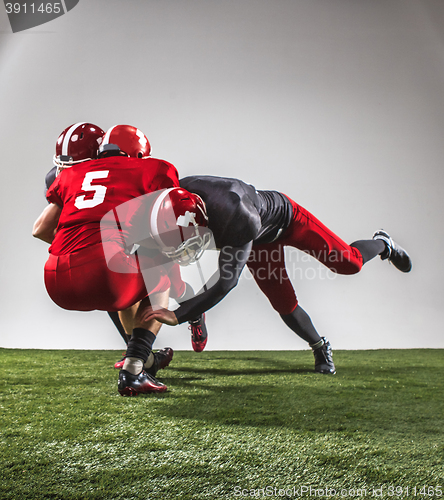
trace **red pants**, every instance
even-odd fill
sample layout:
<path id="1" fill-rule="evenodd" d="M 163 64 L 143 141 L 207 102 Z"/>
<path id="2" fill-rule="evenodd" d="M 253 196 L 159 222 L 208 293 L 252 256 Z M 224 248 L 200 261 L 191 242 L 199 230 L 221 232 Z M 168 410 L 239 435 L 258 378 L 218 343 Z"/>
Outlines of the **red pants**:
<path id="1" fill-rule="evenodd" d="M 126 309 L 144 298 L 149 294 L 167 291 L 171 283 L 167 276 L 160 267 L 150 273 L 149 288 L 147 291 L 146 280 L 140 271 L 135 257 L 126 255 L 121 249 L 117 247 L 111 263 L 106 261 L 101 243 L 80 251 L 60 256 L 50 255 L 45 265 L 45 283 L 48 293 L 53 301 L 62 308 L 70 310 L 87 311 L 95 310 L 116 311 Z M 111 271 L 110 267 L 118 271 Z"/>
<path id="2" fill-rule="evenodd" d="M 298 303 L 296 295 L 286 270 L 285 265 L 284 246 L 291 246 L 308 253 L 335 273 L 347 275 L 356 273 L 361 270 L 363 262 L 360 252 L 355 248 L 350 246 L 344 242 L 308 211 L 287 197 L 293 206 L 293 218 L 289 226 L 275 242 L 253 246 L 252 252 L 248 262 L 248 266 L 256 282 L 262 291 L 267 297 L 275 310 L 283 315 L 290 314 L 296 307 Z"/>

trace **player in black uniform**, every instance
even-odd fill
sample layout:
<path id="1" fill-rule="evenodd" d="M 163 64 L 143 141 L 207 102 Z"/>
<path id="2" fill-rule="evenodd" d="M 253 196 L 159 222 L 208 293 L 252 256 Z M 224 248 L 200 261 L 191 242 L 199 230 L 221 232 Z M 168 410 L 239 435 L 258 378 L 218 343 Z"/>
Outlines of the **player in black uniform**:
<path id="1" fill-rule="evenodd" d="M 189 192 L 198 194 L 205 202 L 208 215 L 208 224 L 220 253 L 219 260 L 219 275 L 216 282 L 209 285 L 205 292 L 184 302 L 173 312 L 166 309 L 151 311 L 150 317 L 170 325 L 176 325 L 197 317 L 218 303 L 237 283 L 245 264 L 249 268 L 256 282 L 284 321 L 296 334 L 309 343 L 315 358 L 315 370 L 320 373 L 335 374 L 330 344 L 326 338 L 319 335 L 309 316 L 299 304 L 285 267 L 284 256 L 284 246 L 293 246 L 313 256 L 334 272 L 341 274 L 355 274 L 361 270 L 362 265 L 378 255 L 384 260 L 388 259 L 399 271 L 409 272 L 412 266 L 410 258 L 405 250 L 395 243 L 384 230 L 376 231 L 371 240 L 361 240 L 348 245 L 305 209 L 285 195 L 275 191 L 257 191 L 254 187 L 236 179 L 207 176 L 191 176 L 181 180 L 180 185 Z"/>

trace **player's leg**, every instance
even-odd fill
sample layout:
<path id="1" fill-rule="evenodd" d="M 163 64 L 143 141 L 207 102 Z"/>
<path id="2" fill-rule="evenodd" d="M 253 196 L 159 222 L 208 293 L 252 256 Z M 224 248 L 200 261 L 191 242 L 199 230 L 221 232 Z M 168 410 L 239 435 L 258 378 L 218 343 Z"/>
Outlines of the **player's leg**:
<path id="1" fill-rule="evenodd" d="M 131 337 L 134 326 L 134 319 L 139 306 L 140 302 L 138 302 L 127 308 L 118 312 L 120 322 L 123 327 L 126 334 Z"/>
<path id="2" fill-rule="evenodd" d="M 294 213 L 292 222 L 280 240 L 282 244 L 295 247 L 309 254 L 325 265 L 331 270 L 339 274 L 354 274 L 360 271 L 364 264 L 379 255 L 382 260 L 388 259 L 395 267 L 403 272 L 409 272 L 411 268 L 411 260 L 407 253 L 401 246 L 394 242 L 386 232 L 382 230 L 375 232 L 371 240 L 360 240 L 348 245 L 307 210 L 289 198 L 293 206 Z"/>
<path id="3" fill-rule="evenodd" d="M 121 322 L 119 317 L 119 313 L 116 311 L 109 311 L 108 314 L 113 323 L 119 332 L 122 338 L 126 345 L 127 345 L 130 337 L 126 332 Z"/>
<path id="4" fill-rule="evenodd" d="M 159 350 L 153 353 L 153 357 L 149 357 L 147 361 L 144 366 L 151 375 L 155 376 L 158 370 L 164 368 L 168 366 L 173 356 L 173 352 L 172 348 L 168 347 Z M 127 335 L 123 326 L 120 320 L 118 312 L 108 313 L 116 327 L 119 331 L 124 333 L 127 346 L 130 339 L 131 339 L 131 335 Z M 122 358 L 117 361 L 114 365 L 114 369 L 122 369 L 124 365 L 126 354 L 124 351 Z"/>
<path id="5" fill-rule="evenodd" d="M 133 329 L 134 316 L 136 312 L 139 303 L 137 303 L 124 310 L 116 312 L 107 312 L 127 345 L 131 337 L 131 333 Z M 114 368 L 119 370 L 123 367 L 125 359 L 126 352 L 124 352 L 121 359 L 114 364 Z"/>
<path id="6" fill-rule="evenodd" d="M 153 373 L 149 373 L 143 365 L 147 364 L 147 369 L 153 371 L 155 356 L 152 352 L 152 346 L 161 325 L 158 321 L 145 322 L 141 319 L 140 310 L 148 305 L 157 304 L 163 307 L 167 307 L 168 301 L 170 281 L 160 268 L 152 268 L 148 281 L 144 272 L 121 272 L 126 270 L 126 263 L 122 256 L 122 262 L 112 263 L 120 272 L 109 272 L 107 286 L 115 297 L 114 309 L 121 311 L 120 318 L 127 332 L 132 334 L 128 344 L 123 367 L 119 374 L 119 392 L 123 395 L 136 395 L 140 393 L 157 392 L 162 392 L 166 390 L 166 386 L 154 378 Z M 172 357 L 173 351 L 168 349 L 166 354 L 168 359 L 164 366 L 168 364 Z M 120 256 L 116 255 L 112 258 L 115 260 Z M 136 311 L 134 305 L 139 304 Z M 149 297 L 146 295 L 149 290 Z"/>
<path id="7" fill-rule="evenodd" d="M 159 365 L 164 362 L 162 366 L 156 366 L 156 359 L 152 350 L 152 346 L 161 327 L 161 323 L 155 320 L 151 320 L 147 322 L 142 320 L 142 312 L 153 303 L 162 307 L 168 307 L 169 290 L 144 298 L 140 303 L 133 320 L 133 328 L 131 338 L 128 343 L 124 364 L 119 376 L 119 381 L 118 386 L 120 394 L 127 396 L 134 396 L 141 393 L 162 392 L 166 391 L 166 386 L 157 380 L 150 372 L 164 367 L 168 365 L 172 358 L 172 349 L 167 349 L 171 352 L 166 353 L 163 360 L 157 360 Z"/>
<path id="8" fill-rule="evenodd" d="M 194 291 L 190 284 L 183 281 L 180 272 L 180 266 L 175 264 L 169 269 L 168 273 L 171 283 L 170 296 L 175 299 L 178 303 L 182 303 L 194 297 L 195 295 Z M 202 314 L 193 320 L 189 321 L 189 329 L 191 333 L 191 341 L 192 347 L 195 352 L 202 352 L 207 344 L 208 334 L 205 319 L 205 314 Z"/>
<path id="9" fill-rule="evenodd" d="M 279 240 L 281 244 L 294 247 L 312 256 L 335 273 L 348 275 L 357 273 L 361 270 L 363 263 L 363 258 L 358 248 L 354 246 L 349 245 L 329 229 L 323 223 L 307 210 L 292 200 L 291 200 L 294 212 L 292 221 L 285 232 Z"/>
<path id="10" fill-rule="evenodd" d="M 125 345 L 128 345 L 129 340 L 131 336 L 127 334 L 120 320 L 118 311 L 107 312 L 121 336 L 125 343 Z M 114 368 L 120 370 L 123 366 L 126 352 L 122 352 L 122 358 L 117 361 L 114 365 Z"/>
<path id="11" fill-rule="evenodd" d="M 194 289 L 187 283 L 182 280 L 177 265 L 168 271 L 169 276 L 171 283 L 170 296 L 180 303 L 184 302 L 190 298 L 194 297 Z M 205 314 L 203 314 L 189 322 L 189 329 L 191 332 L 191 340 L 194 352 L 202 352 L 206 346 L 208 335 L 205 318 Z M 127 335 L 127 331 L 132 331 L 126 327 L 126 332 L 119 317 L 119 313 L 115 312 L 108 312 L 110 317 L 126 344 L 128 344 L 131 335 Z M 124 363 L 124 357 L 123 357 L 115 363 L 114 368 L 121 369 Z M 154 353 L 159 355 L 164 354 L 163 350 Z"/>
<path id="12" fill-rule="evenodd" d="M 179 265 L 175 264 L 166 271 L 170 280 L 171 285 L 170 290 L 170 297 L 176 300 L 180 303 L 185 301 L 194 296 L 194 292 L 191 286 L 182 280 L 180 274 Z M 137 307 L 133 306 L 132 310 L 120 311 L 119 313 L 115 312 L 108 313 L 119 332 L 127 345 L 131 335 L 134 318 Z M 157 365 L 162 365 L 165 363 L 159 361 L 171 352 L 171 348 L 159 350 L 155 355 Z M 114 364 L 114 368 L 119 369 L 123 368 L 125 357 L 125 353 L 123 353 L 123 357 Z M 158 279 L 158 275 L 154 275 L 154 280 Z M 125 321 L 131 322 L 124 326 Z M 153 295 L 152 295 L 150 300 L 154 300 Z M 126 321 L 124 317 L 128 318 Z M 205 328 L 205 323 L 203 325 Z"/>
<path id="13" fill-rule="evenodd" d="M 285 266 L 285 260 L 284 247 L 279 242 L 274 243 L 254 246 L 248 264 L 249 269 L 262 292 L 266 295 L 272 306 L 280 315 L 285 324 L 295 333 L 309 344 L 313 351 L 315 358 L 315 370 L 320 373 L 331 374 L 336 373 L 332 357 L 331 348 L 328 340 L 318 334 L 309 316 L 298 303 L 296 295 Z"/>
<path id="14" fill-rule="evenodd" d="M 315 371 L 324 374 L 335 374 L 335 366 L 333 362 L 331 344 L 325 337 L 320 337 L 314 326 L 310 317 L 300 305 L 298 304 L 290 314 L 280 315 L 283 320 L 295 333 L 308 342 L 313 352 L 315 359 Z"/>

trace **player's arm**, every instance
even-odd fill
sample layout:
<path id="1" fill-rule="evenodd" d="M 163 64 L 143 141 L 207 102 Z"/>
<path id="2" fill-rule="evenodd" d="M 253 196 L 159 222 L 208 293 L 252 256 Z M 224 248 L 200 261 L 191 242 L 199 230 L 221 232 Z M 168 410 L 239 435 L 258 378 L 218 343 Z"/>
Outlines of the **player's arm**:
<path id="1" fill-rule="evenodd" d="M 204 292 L 188 300 L 182 304 L 174 312 L 162 309 L 155 310 L 151 309 L 147 310 L 147 318 L 154 319 L 172 326 L 194 319 L 204 312 L 215 306 L 219 302 L 237 285 L 239 278 L 251 252 L 252 242 L 250 242 L 241 247 L 225 247 L 221 250 L 219 258 L 219 277 L 215 284 Z"/>
<path id="2" fill-rule="evenodd" d="M 44 241 L 51 244 L 54 238 L 60 216 L 62 209 L 58 205 L 54 203 L 50 203 L 43 211 L 34 224 L 32 234 L 35 237 Z"/>

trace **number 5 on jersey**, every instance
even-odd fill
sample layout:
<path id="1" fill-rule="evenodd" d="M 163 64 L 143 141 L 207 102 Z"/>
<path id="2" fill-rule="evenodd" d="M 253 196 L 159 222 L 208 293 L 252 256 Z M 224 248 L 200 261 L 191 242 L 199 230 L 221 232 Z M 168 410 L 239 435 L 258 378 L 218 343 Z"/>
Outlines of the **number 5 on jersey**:
<path id="1" fill-rule="evenodd" d="M 104 171 L 99 171 L 89 172 L 85 175 L 81 189 L 86 192 L 94 192 L 93 198 L 85 200 L 85 195 L 81 195 L 76 198 L 74 204 L 76 208 L 81 209 L 87 208 L 91 208 L 103 203 L 107 189 L 107 187 L 99 184 L 91 185 L 92 180 L 101 179 L 107 178 L 109 174 L 109 170 Z"/>

